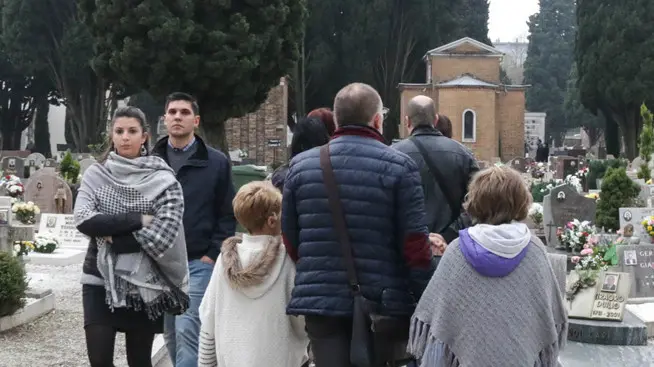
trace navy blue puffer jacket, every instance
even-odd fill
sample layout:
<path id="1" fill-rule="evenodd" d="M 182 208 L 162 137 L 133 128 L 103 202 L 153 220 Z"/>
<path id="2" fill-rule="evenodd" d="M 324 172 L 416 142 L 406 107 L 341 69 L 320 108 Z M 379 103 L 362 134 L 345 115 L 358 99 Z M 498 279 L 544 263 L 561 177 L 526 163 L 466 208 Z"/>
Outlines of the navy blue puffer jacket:
<path id="1" fill-rule="evenodd" d="M 380 313 L 391 315 L 410 315 L 435 270 L 435 262 L 429 249 L 421 180 L 417 166 L 410 157 L 385 145 L 381 136 L 377 131 L 367 127 L 343 127 L 336 132 L 330 143 L 331 160 L 353 249 L 358 276 L 364 296 L 381 305 Z M 341 248 L 334 230 L 319 160 L 320 148 L 315 148 L 297 156 L 291 161 L 283 192 L 282 230 L 287 251 L 297 264 L 295 286 L 286 312 L 295 315 L 352 316 L 353 299 L 349 290 Z"/>

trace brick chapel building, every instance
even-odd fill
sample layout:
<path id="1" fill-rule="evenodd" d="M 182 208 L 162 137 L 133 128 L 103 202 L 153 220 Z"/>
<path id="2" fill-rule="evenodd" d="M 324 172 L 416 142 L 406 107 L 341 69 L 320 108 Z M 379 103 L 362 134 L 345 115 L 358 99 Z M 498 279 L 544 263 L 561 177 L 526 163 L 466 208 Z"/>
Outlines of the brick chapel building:
<path id="1" fill-rule="evenodd" d="M 453 138 L 470 148 L 478 159 L 490 162 L 498 157 L 504 162 L 516 157 L 524 156 L 525 85 L 502 85 L 500 78 L 500 64 L 504 53 L 488 45 L 470 38 L 464 38 L 427 52 L 423 59 L 426 63 L 427 81 L 423 84 L 400 84 L 401 98 L 401 115 L 400 138 L 408 137 L 405 121 L 407 102 L 416 95 L 425 95 L 431 97 L 435 102 L 439 113 L 448 116 L 452 122 Z"/>
<path id="2" fill-rule="evenodd" d="M 230 153 L 234 151 L 240 151 L 244 154 L 238 159 L 244 163 L 250 163 L 258 165 L 269 165 L 286 162 L 288 154 L 287 144 L 288 87 L 286 78 L 281 78 L 279 84 L 271 89 L 265 101 L 257 110 L 242 117 L 229 119 L 225 124 L 226 139 Z"/>

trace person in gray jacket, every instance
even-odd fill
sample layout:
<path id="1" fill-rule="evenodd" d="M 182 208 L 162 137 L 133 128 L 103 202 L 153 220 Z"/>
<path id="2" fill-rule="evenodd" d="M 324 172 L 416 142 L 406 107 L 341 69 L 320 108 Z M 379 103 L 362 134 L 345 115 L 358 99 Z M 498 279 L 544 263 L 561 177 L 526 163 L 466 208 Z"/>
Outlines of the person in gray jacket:
<path id="1" fill-rule="evenodd" d="M 434 101 L 427 96 L 419 95 L 410 100 L 407 107 L 407 114 L 404 118 L 410 137 L 397 143 L 392 147 L 410 156 L 419 167 L 424 191 L 427 220 L 430 232 L 440 234 L 446 244 L 458 237 L 458 231 L 471 225 L 471 221 L 462 209 L 462 204 L 467 193 L 467 187 L 472 177 L 479 169 L 476 161 L 470 150 L 460 143 L 446 137 L 437 129 L 438 117 Z"/>

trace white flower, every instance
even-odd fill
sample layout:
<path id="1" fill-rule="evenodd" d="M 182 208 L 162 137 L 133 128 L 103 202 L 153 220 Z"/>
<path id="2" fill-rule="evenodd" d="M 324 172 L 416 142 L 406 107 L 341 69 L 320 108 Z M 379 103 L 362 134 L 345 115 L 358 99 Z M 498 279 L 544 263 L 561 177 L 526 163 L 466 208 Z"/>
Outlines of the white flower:
<path id="1" fill-rule="evenodd" d="M 17 244 L 14 246 L 14 251 L 19 252 L 21 251 L 21 246 Z"/>
<path id="2" fill-rule="evenodd" d="M 41 212 L 38 206 L 34 206 L 34 214 L 38 215 L 38 214 L 42 213 Z"/>
<path id="3" fill-rule="evenodd" d="M 529 210 L 529 215 L 531 216 L 535 214 L 543 214 L 543 207 L 541 204 L 537 203 L 532 203 L 532 204 Z"/>

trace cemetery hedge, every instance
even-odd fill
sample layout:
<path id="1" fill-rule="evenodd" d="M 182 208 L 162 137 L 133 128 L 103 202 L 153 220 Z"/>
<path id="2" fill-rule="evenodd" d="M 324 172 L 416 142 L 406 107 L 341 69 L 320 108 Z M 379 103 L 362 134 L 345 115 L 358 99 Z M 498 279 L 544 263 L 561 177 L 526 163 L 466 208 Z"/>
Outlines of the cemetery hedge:
<path id="1" fill-rule="evenodd" d="M 630 207 L 639 193 L 640 189 L 639 185 L 627 176 L 626 169 L 621 167 L 617 168 L 609 167 L 603 179 L 600 195 L 597 207 L 595 223 L 597 227 L 615 231 L 619 229 L 619 207 Z"/>
<path id="2" fill-rule="evenodd" d="M 624 159 L 612 159 L 608 160 L 591 160 L 589 164 L 589 170 L 587 178 L 588 182 L 589 189 L 595 190 L 600 188 L 596 184 L 596 179 L 603 179 L 608 168 L 619 168 L 621 167 L 626 168 L 628 165 L 628 161 Z"/>
<path id="3" fill-rule="evenodd" d="M 25 302 L 25 293 L 27 289 L 27 281 L 25 272 L 19 259 L 6 252 L 0 252 L 0 317 L 11 315 L 24 306 Z"/>

